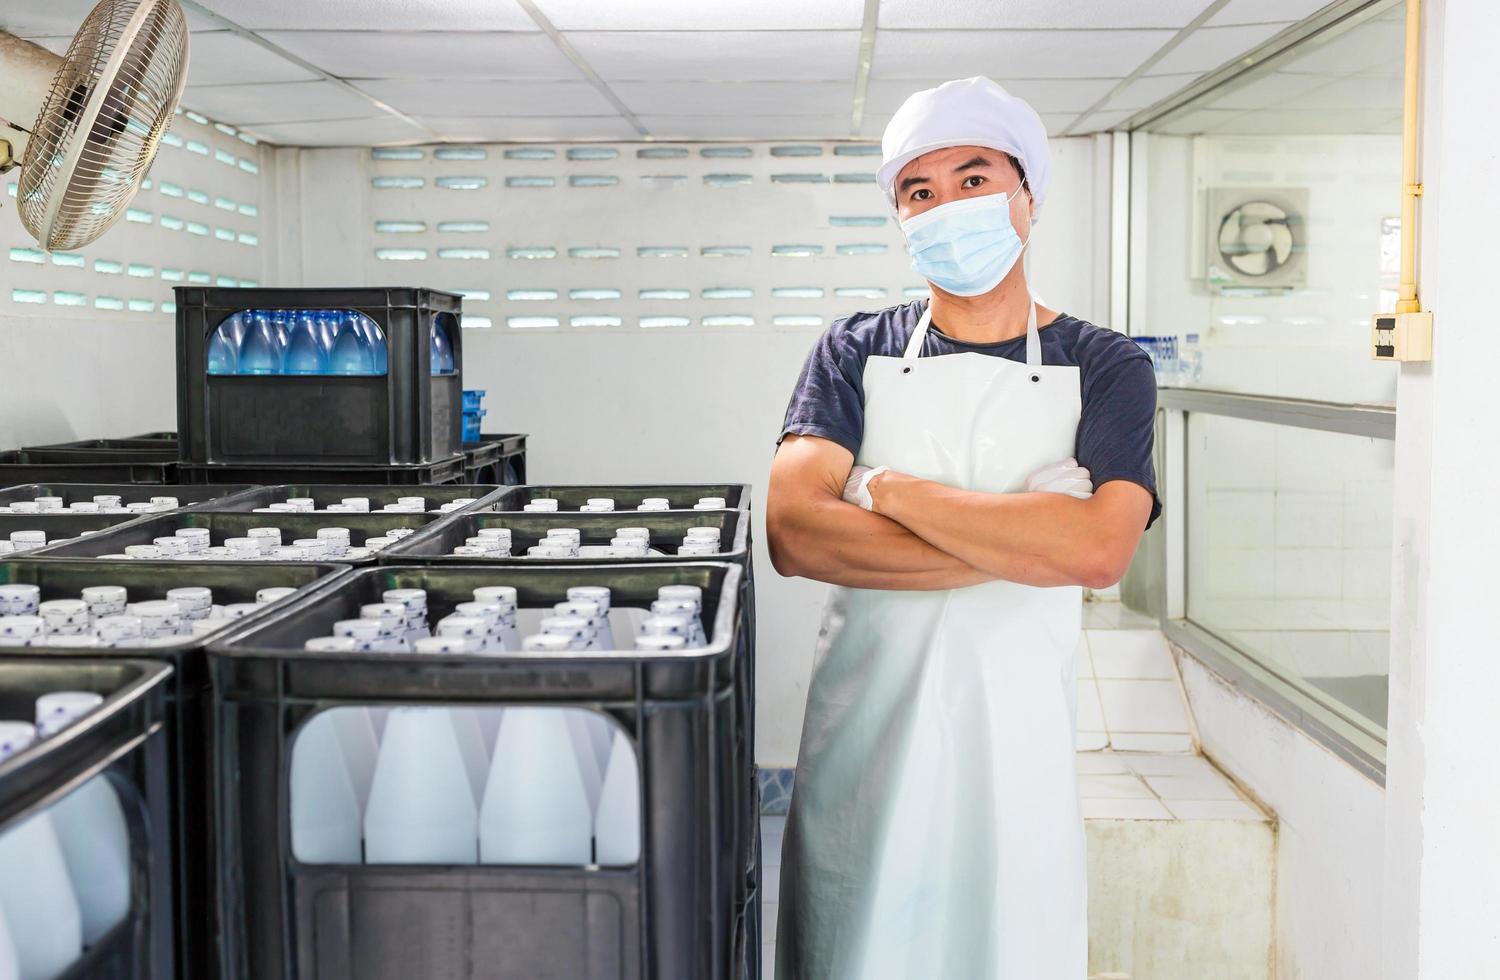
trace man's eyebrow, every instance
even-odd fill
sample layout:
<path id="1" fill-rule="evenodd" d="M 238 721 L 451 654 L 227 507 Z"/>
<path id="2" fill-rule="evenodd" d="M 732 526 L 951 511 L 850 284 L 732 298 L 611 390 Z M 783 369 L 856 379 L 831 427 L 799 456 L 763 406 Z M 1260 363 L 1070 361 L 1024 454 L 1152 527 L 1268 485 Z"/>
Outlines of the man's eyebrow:
<path id="1" fill-rule="evenodd" d="M 995 162 L 983 156 L 976 156 L 965 163 L 955 167 L 953 172 L 960 172 L 978 167 L 995 165 Z"/>
<path id="2" fill-rule="evenodd" d="M 911 187 L 919 183 L 924 183 L 928 182 L 928 178 L 921 176 L 913 176 L 907 178 L 900 183 L 899 191 L 903 193 Z"/>

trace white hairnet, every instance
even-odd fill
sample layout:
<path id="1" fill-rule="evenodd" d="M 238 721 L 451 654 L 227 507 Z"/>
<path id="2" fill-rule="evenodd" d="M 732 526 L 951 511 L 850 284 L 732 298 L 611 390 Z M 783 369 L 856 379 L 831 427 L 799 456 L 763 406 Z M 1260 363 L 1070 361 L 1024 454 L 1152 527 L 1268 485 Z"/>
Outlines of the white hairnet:
<path id="1" fill-rule="evenodd" d="M 877 182 L 894 208 L 896 179 L 905 164 L 930 151 L 956 146 L 972 145 L 1000 150 L 1019 159 L 1039 215 L 1047 192 L 1050 176 L 1050 154 L 1044 125 L 1032 107 L 987 77 L 979 76 L 945 83 L 937 87 L 913 93 L 900 107 L 887 125 L 882 138 L 882 162 L 877 173 Z"/>

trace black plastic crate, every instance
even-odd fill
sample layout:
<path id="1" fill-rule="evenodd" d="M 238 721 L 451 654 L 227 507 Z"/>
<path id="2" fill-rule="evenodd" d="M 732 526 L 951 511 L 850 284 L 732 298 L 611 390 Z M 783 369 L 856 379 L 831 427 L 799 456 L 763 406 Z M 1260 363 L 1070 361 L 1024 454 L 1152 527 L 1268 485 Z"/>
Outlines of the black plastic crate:
<path id="1" fill-rule="evenodd" d="M 221 512 L 248 512 L 293 498 L 312 498 L 320 510 L 347 497 L 363 497 L 369 500 L 373 513 L 387 504 L 396 503 L 402 496 L 421 496 L 428 498 L 430 514 L 437 514 L 436 505 L 450 502 L 461 497 L 473 497 L 475 501 L 452 513 L 460 513 L 481 506 L 488 497 L 503 488 L 495 485 L 446 484 L 434 486 L 400 486 L 360 484 L 280 484 L 255 488 L 246 493 L 224 498 L 199 509 Z M 343 515 L 336 513 L 321 515 L 330 522 Z M 276 515 L 264 514 L 267 519 Z"/>
<path id="2" fill-rule="evenodd" d="M 7 486 L 36 482 L 91 483 L 170 484 L 177 480 L 177 462 L 134 461 L 120 458 L 83 461 L 42 461 L 26 450 L 0 451 L 0 484 Z M 241 479 L 226 482 L 249 482 Z"/>
<path id="3" fill-rule="evenodd" d="M 576 512 L 587 503 L 588 498 L 613 498 L 617 513 L 634 512 L 643 500 L 650 497 L 666 498 L 673 509 L 693 509 L 701 497 L 724 497 L 726 509 L 749 510 L 751 501 L 750 488 L 748 484 L 623 484 L 601 485 L 524 485 L 512 487 L 502 492 L 487 510 L 522 512 L 524 505 L 534 499 L 551 498 L 559 501 L 559 512 Z"/>
<path id="4" fill-rule="evenodd" d="M 404 486 L 460 484 L 464 477 L 464 455 L 456 453 L 448 458 L 428 463 L 405 465 L 362 465 L 283 463 L 269 463 L 257 465 L 215 465 L 184 462 L 177 464 L 177 472 L 184 483 L 225 484 L 354 484 Z"/>
<path id="5" fill-rule="evenodd" d="M 126 514 L 74 513 L 44 515 L 34 514 L 0 514 L 0 539 L 8 540 L 12 531 L 39 530 L 45 532 L 48 542 L 48 548 L 54 547 L 52 541 L 58 541 L 57 547 L 82 541 L 116 527 L 122 527 L 141 519 L 140 515 Z M 19 555 L 32 555 L 45 549 L 34 549 L 26 552 L 13 552 Z"/>
<path id="6" fill-rule="evenodd" d="M 0 646 L 0 657 L 31 657 L 58 663 L 129 660 L 168 663 L 173 673 L 163 684 L 162 726 L 166 752 L 161 765 L 170 788 L 168 796 L 175 838 L 169 857 L 178 902 L 177 955 L 185 977 L 209 977 L 217 965 L 212 950 L 216 927 L 213 917 L 213 820 L 210 766 L 212 760 L 208 664 L 205 649 L 208 637 L 183 637 L 173 645 L 94 648 Z M 304 588 L 345 572 L 349 566 L 329 563 L 104 561 L 19 559 L 0 563 L 0 584 L 35 584 L 41 589 L 41 599 L 77 598 L 83 588 L 96 585 L 125 586 L 131 601 L 163 598 L 169 589 L 184 586 L 210 587 L 217 604 L 254 602 L 257 590 L 272 587 Z M 266 605 L 255 617 L 272 614 L 291 598 Z"/>
<path id="7" fill-rule="evenodd" d="M 26 553 L 28 557 L 49 558 L 96 558 L 104 555 L 121 554 L 126 546 L 150 544 L 158 537 L 173 536 L 178 529 L 194 527 L 209 529 L 211 546 L 221 546 L 227 538 L 245 536 L 251 527 L 277 527 L 281 529 L 283 543 L 290 544 L 295 539 L 316 537 L 319 528 L 346 527 L 351 531 L 351 546 L 360 548 L 367 537 L 381 535 L 393 528 L 421 529 L 434 520 L 444 519 L 449 515 L 382 513 L 359 514 L 293 513 L 258 514 L 253 513 L 178 511 L 158 516 L 144 517 L 110 530 Z M 374 563 L 374 555 L 364 559 L 330 559 L 353 565 Z M 188 560 L 191 565 L 201 564 L 201 560 Z"/>
<path id="8" fill-rule="evenodd" d="M 41 463 L 100 462 L 175 462 L 178 458 L 178 443 L 175 437 L 169 439 L 146 436 L 117 439 L 92 439 L 45 445 L 22 447 L 31 460 Z"/>
<path id="9" fill-rule="evenodd" d="M 181 506 L 177 509 L 194 510 L 220 506 L 236 495 L 255 488 L 245 484 L 203 485 L 190 485 L 178 484 L 166 486 L 110 483 L 45 483 L 37 482 L 8 487 L 0 490 L 0 505 L 31 500 L 39 496 L 60 496 L 67 505 L 77 501 L 90 501 L 96 495 L 114 494 L 122 497 L 122 503 L 145 502 L 154 496 L 172 496 L 177 498 Z M 45 512 L 40 516 L 58 516 L 57 512 Z M 128 520 L 141 515 L 122 515 Z"/>
<path id="10" fill-rule="evenodd" d="M 479 442 L 465 442 L 462 447 L 465 458 L 465 482 L 477 484 L 496 484 L 510 486 L 524 484 L 526 476 L 526 434 L 481 434 Z"/>
<path id="11" fill-rule="evenodd" d="M 744 880 L 733 746 L 737 728 L 733 682 L 741 570 L 735 565 L 705 563 L 693 565 L 475 567 L 388 567 L 359 571 L 308 594 L 279 615 L 236 631 L 210 647 L 218 737 L 222 920 L 227 924 L 225 973 L 261 980 L 344 977 L 374 980 L 438 977 L 699 978 L 736 978 L 734 919 Z M 290 751 L 300 725 L 324 708 L 402 704 L 457 706 L 548 705 L 594 709 L 612 718 L 636 744 L 642 782 L 642 858 L 631 868 L 488 865 L 304 865 L 291 857 L 288 811 Z M 304 639 L 320 635 L 389 588 L 426 588 L 430 620 L 442 617 L 479 585 L 516 586 L 522 610 L 551 607 L 573 585 L 607 585 L 615 609 L 646 608 L 662 584 L 693 584 L 702 587 L 709 647 L 657 656 L 630 651 L 470 655 L 320 654 L 302 652 Z"/>
<path id="12" fill-rule="evenodd" d="M 461 296 L 436 290 L 400 287 L 251 289 L 176 287 L 178 418 L 182 460 L 202 464 L 277 464 L 339 462 L 350 465 L 414 464 L 446 459 L 460 451 L 462 379 Z M 209 375 L 208 339 L 229 316 L 249 310 L 303 310 L 333 310 L 358 313 L 372 320 L 384 335 L 388 366 L 385 375 Z M 435 324 L 445 332 L 453 353 L 454 374 L 431 375 L 430 331 Z"/>
<path id="13" fill-rule="evenodd" d="M 177 975 L 173 929 L 174 900 L 170 849 L 175 831 L 169 800 L 166 766 L 166 738 L 163 731 L 166 691 L 173 670 L 164 664 L 132 660 L 0 658 L 0 719 L 30 721 L 38 695 L 59 690 L 86 690 L 104 695 L 104 704 L 54 737 L 40 741 L 0 764 L 0 835 L 47 810 L 101 774 L 116 792 L 125 815 L 131 850 L 131 904 L 125 919 L 95 942 L 61 976 L 68 980 L 103 977 L 119 980 L 169 980 Z"/>

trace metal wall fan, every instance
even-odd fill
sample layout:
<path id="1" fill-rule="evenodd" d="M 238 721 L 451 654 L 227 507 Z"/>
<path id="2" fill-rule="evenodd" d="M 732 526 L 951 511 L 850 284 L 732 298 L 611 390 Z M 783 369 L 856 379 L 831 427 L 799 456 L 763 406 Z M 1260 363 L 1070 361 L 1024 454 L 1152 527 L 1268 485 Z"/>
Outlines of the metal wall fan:
<path id="1" fill-rule="evenodd" d="M 1306 213 L 1307 191 L 1299 188 L 1257 189 L 1218 188 L 1211 194 L 1208 251 L 1208 278 L 1210 285 L 1222 287 L 1255 287 L 1269 289 L 1285 289 L 1306 284 L 1306 229 L 1303 217 Z"/>
<path id="2" fill-rule="evenodd" d="M 189 44 L 186 19 L 178 0 L 100 0 L 83 22 L 62 58 L 28 42 L 0 32 L 0 172 L 21 166 L 16 196 L 19 215 L 27 231 L 47 250 L 74 249 L 95 240 L 122 217 L 153 160 L 161 138 L 171 124 L 185 84 Z"/>

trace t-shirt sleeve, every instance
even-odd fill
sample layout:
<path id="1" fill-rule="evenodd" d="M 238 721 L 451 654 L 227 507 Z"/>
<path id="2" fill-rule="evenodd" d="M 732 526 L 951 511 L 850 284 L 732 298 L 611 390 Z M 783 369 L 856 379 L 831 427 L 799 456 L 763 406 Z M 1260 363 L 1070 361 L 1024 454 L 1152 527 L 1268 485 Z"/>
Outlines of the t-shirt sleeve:
<path id="1" fill-rule="evenodd" d="M 1090 371 L 1084 385 L 1082 411 L 1077 435 L 1076 454 L 1079 464 L 1090 471 L 1095 488 L 1113 480 L 1125 480 L 1141 486 L 1152 494 L 1152 510 L 1147 526 L 1155 522 L 1161 511 L 1157 490 L 1153 453 L 1156 400 L 1156 380 L 1149 356 L 1112 344 L 1109 356 Z"/>
<path id="2" fill-rule="evenodd" d="M 809 353 L 790 399 L 780 437 L 790 434 L 818 436 L 836 442 L 856 456 L 862 441 L 863 425 L 863 357 L 840 322 L 835 323 L 818 340 Z"/>

